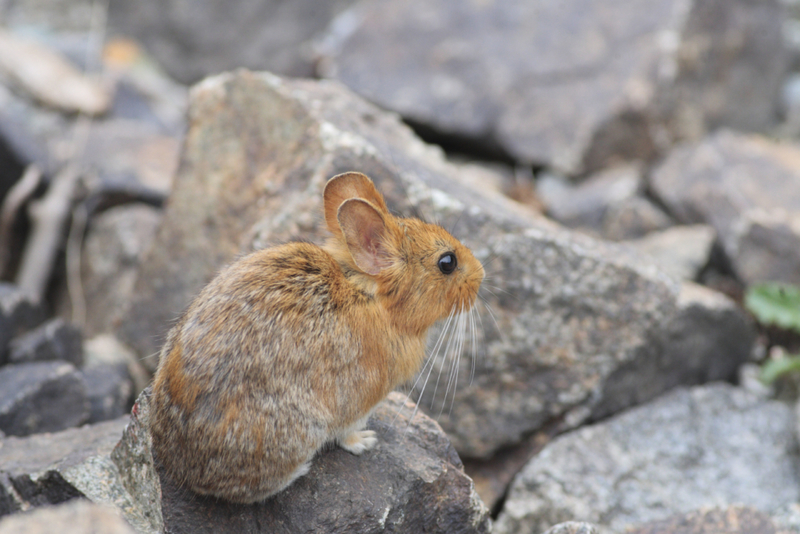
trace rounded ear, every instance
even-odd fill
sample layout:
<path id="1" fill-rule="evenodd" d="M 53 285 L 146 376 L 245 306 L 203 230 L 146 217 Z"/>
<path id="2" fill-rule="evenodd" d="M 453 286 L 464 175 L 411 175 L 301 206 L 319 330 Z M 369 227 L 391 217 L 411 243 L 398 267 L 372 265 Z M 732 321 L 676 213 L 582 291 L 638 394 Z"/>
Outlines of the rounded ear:
<path id="1" fill-rule="evenodd" d="M 338 225 L 347 245 L 349 251 L 357 267 L 368 274 L 375 275 L 391 264 L 390 257 L 386 248 L 387 229 L 384 218 L 377 208 L 369 202 L 359 198 L 352 198 L 343 202 L 337 212 Z"/>
<path id="2" fill-rule="evenodd" d="M 334 235 L 341 236 L 341 233 L 337 217 L 340 208 L 347 199 L 359 198 L 365 200 L 384 213 L 389 213 L 382 196 L 375 187 L 371 179 L 362 173 L 354 172 L 349 172 L 334 176 L 327 183 L 323 192 L 325 218 L 327 227 Z"/>

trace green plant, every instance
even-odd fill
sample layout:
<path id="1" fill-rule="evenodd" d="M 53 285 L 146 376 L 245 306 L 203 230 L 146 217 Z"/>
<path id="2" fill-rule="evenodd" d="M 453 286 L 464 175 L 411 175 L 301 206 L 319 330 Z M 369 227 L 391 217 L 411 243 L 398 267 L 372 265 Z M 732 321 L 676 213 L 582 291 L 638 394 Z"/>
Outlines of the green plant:
<path id="1" fill-rule="evenodd" d="M 800 334 L 800 286 L 770 282 L 751 286 L 745 294 L 744 305 L 762 325 L 774 325 Z M 789 355 L 779 359 L 771 359 L 764 363 L 761 370 L 761 380 L 766 383 L 772 383 L 778 378 L 792 372 L 800 370 L 800 355 Z"/>
<path id="2" fill-rule="evenodd" d="M 744 301 L 745 306 L 756 318 L 761 323 L 767 325 L 774 325 L 800 333 L 800 286 L 776 283 L 763 283 L 748 288 Z"/>

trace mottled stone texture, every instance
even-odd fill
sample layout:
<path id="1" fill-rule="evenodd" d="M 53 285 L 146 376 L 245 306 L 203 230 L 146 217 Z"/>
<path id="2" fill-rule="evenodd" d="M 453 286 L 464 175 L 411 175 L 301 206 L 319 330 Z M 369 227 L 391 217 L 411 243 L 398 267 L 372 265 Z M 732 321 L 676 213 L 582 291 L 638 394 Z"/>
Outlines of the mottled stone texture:
<path id="1" fill-rule="evenodd" d="M 626 528 L 650 521 L 662 521 L 675 514 L 690 512 L 698 508 L 743 503 L 766 512 L 796 501 L 800 495 L 800 485 L 795 468 L 797 460 L 794 415 L 789 407 L 780 402 L 765 400 L 753 394 L 726 384 L 712 384 L 691 389 L 678 389 L 651 403 L 628 411 L 605 422 L 579 429 L 555 439 L 520 472 L 511 487 L 503 510 L 495 526 L 496 534 L 539 532 L 558 522 L 579 518 L 596 524 L 601 533 L 624 532 Z M 680 529 L 663 532 L 685 532 Z"/>
<path id="2" fill-rule="evenodd" d="M 607 0 L 458 2 L 446 0 L 405 0 L 388 2 L 361 1 L 342 15 L 325 36 L 320 73 L 338 79 L 368 99 L 430 128 L 497 146 L 520 161 L 557 167 L 571 175 L 622 160 L 650 158 L 676 138 L 699 138 L 707 131 L 724 125 L 746 130 L 763 129 L 774 122 L 778 92 L 788 64 L 781 37 L 781 6 L 777 1 L 721 0 Z"/>

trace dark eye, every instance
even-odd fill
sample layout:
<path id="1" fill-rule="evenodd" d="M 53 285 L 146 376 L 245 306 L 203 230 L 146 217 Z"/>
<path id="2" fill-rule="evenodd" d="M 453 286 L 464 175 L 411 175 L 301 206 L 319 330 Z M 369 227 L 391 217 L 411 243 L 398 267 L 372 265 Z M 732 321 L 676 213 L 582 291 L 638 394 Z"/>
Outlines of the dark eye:
<path id="1" fill-rule="evenodd" d="M 441 272 L 446 275 L 452 274 L 455 270 L 457 266 L 457 260 L 456 255 L 452 252 L 447 252 L 440 257 L 438 261 L 438 266 Z"/>

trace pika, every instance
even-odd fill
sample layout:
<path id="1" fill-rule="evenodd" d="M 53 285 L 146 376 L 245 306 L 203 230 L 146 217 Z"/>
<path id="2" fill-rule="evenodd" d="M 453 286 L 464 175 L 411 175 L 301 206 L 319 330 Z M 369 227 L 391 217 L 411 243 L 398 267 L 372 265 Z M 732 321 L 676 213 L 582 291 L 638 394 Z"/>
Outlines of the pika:
<path id="1" fill-rule="evenodd" d="M 332 235 L 324 246 L 295 242 L 250 253 L 220 271 L 192 302 L 167 335 L 153 384 L 151 430 L 154 454 L 173 481 L 196 492 L 243 504 L 260 501 L 282 490 L 307 472 L 316 453 L 330 441 L 357 455 L 376 446 L 376 433 L 363 429 L 372 410 L 390 391 L 416 375 L 424 361 L 427 331 L 437 320 L 472 308 L 485 272 L 470 250 L 438 225 L 390 214 L 384 199 L 367 176 L 353 172 L 334 176 L 326 184 L 323 196 L 325 224 Z"/>

